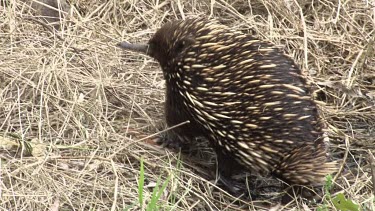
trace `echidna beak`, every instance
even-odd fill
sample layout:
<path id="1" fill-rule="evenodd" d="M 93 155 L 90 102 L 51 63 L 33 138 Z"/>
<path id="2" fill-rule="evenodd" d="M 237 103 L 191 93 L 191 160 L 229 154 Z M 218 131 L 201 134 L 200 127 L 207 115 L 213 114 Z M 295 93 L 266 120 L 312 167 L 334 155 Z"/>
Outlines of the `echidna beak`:
<path id="1" fill-rule="evenodd" d="M 133 44 L 125 42 L 121 42 L 116 45 L 116 46 L 126 50 L 137 52 L 142 52 L 140 53 L 148 54 L 149 45 L 147 44 Z"/>

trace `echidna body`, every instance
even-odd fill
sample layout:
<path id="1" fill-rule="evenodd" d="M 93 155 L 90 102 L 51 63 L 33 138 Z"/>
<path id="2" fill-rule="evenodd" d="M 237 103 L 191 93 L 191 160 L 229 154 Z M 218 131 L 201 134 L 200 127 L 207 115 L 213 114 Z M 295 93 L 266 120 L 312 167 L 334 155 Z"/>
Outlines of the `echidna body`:
<path id="1" fill-rule="evenodd" d="M 316 105 L 311 97 L 304 78 L 295 63 L 272 44 L 231 29 L 214 21 L 202 19 L 189 19 L 184 21 L 174 21 L 166 24 L 152 37 L 147 45 L 134 45 L 126 43 L 120 43 L 120 47 L 127 49 L 142 51 L 157 60 L 161 65 L 166 83 L 166 118 L 168 126 L 172 126 L 188 120 L 190 123 L 174 130 L 181 137 L 193 139 L 198 136 L 204 136 L 210 141 L 217 153 L 220 171 L 230 175 L 231 169 L 231 163 L 237 163 L 251 171 L 263 173 L 272 173 L 290 184 L 305 185 L 317 185 L 322 183 L 326 174 L 333 173 L 336 168 L 336 163 L 327 161 L 322 129 Z"/>

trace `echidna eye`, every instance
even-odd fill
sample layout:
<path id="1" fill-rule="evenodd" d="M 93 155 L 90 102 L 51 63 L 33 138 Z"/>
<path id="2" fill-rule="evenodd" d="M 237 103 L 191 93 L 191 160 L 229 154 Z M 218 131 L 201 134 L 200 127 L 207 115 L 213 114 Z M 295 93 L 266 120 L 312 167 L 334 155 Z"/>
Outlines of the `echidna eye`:
<path id="1" fill-rule="evenodd" d="M 186 43 L 184 42 L 186 41 L 182 40 L 180 41 L 176 44 L 175 51 L 177 53 L 181 52 L 184 48 Z"/>

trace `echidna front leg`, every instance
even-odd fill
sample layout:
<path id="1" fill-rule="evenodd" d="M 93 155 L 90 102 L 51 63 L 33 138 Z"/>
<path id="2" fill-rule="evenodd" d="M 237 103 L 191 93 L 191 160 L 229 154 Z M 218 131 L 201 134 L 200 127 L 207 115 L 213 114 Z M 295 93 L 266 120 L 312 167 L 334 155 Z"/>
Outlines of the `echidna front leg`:
<path id="1" fill-rule="evenodd" d="M 183 151 L 188 151 L 192 143 L 199 137 L 203 136 L 198 124 L 191 118 L 189 118 L 190 116 L 183 108 L 182 104 L 182 100 L 176 99 L 176 95 L 167 90 L 167 93 L 165 107 L 165 116 L 166 122 L 168 127 L 176 127 L 169 130 L 163 134 L 159 140 L 159 142 L 162 142 L 162 145 L 166 147 L 176 149 L 180 149 Z"/>
<path id="2" fill-rule="evenodd" d="M 177 150 L 181 150 L 183 152 L 188 152 L 190 148 L 193 141 L 195 141 L 196 137 L 192 136 L 190 136 L 184 132 L 188 129 L 184 128 L 174 128 L 162 133 L 158 138 L 157 142 L 164 147 Z"/>
<path id="3" fill-rule="evenodd" d="M 251 190 L 249 194 L 249 191 L 245 183 L 237 181 L 233 179 L 232 180 L 232 176 L 242 172 L 244 168 L 231 156 L 227 154 L 226 155 L 220 147 L 215 147 L 215 149 L 217 156 L 217 160 L 218 164 L 217 165 L 219 176 L 219 180 L 224 186 L 227 191 L 231 194 L 235 196 L 240 196 L 244 194 L 246 195 L 250 194 L 251 198 L 254 199 L 256 198 L 256 195 L 251 192 Z"/>

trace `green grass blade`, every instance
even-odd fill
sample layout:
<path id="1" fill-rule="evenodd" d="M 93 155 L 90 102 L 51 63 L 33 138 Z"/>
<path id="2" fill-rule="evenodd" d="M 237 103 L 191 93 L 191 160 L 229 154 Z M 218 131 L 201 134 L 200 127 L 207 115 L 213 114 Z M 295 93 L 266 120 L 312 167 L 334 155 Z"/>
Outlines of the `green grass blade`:
<path id="1" fill-rule="evenodd" d="M 157 194 L 159 190 L 160 176 L 157 181 L 156 185 L 153 190 L 153 193 L 152 194 L 150 203 L 148 205 L 146 210 L 149 211 L 157 210 L 156 204 L 158 200 L 157 195 L 159 194 Z"/>
<path id="2" fill-rule="evenodd" d="M 141 158 L 140 165 L 140 173 L 138 183 L 139 183 L 138 186 L 138 199 L 141 209 L 143 205 L 143 198 L 144 182 L 144 171 L 143 158 Z"/>

